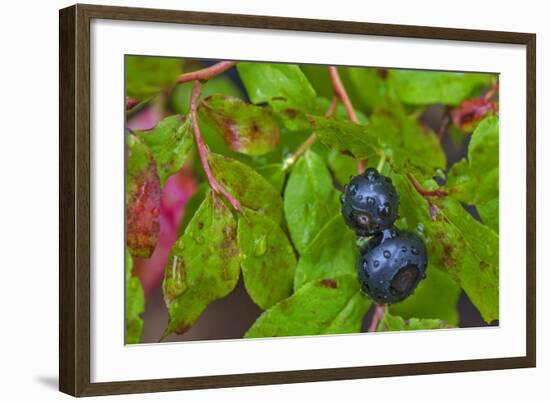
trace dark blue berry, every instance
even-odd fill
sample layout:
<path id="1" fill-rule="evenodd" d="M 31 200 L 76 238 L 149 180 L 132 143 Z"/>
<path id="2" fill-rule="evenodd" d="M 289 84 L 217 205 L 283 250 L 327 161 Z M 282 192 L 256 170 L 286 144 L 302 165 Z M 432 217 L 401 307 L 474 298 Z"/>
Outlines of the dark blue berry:
<path id="1" fill-rule="evenodd" d="M 361 284 L 362 291 L 378 303 L 393 303 L 401 301 L 413 293 L 420 281 L 424 278 L 428 261 L 426 248 L 422 239 L 417 235 L 411 232 L 392 229 L 378 234 L 367 241 L 362 247 L 357 266 L 359 279 Z"/>
<path id="2" fill-rule="evenodd" d="M 390 228 L 398 217 L 399 197 L 389 178 L 382 175 L 374 168 L 369 168 L 364 173 L 352 178 L 346 187 L 344 193 L 341 198 L 342 208 L 342 213 L 346 223 L 358 236 L 369 236 Z"/>

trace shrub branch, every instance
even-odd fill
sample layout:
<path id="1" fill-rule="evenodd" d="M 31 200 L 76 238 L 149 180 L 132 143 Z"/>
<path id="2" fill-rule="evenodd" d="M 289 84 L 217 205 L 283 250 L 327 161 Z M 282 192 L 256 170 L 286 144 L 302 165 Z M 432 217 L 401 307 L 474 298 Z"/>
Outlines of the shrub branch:
<path id="1" fill-rule="evenodd" d="M 223 61 L 206 68 L 191 72 L 181 74 L 176 81 L 178 84 L 196 80 L 200 81 L 204 81 L 210 79 L 223 73 L 229 69 L 236 65 L 237 61 Z"/>
<path id="2" fill-rule="evenodd" d="M 236 211 L 241 212 L 241 206 L 238 200 L 236 199 L 220 185 L 213 175 L 208 162 L 208 151 L 201 134 L 198 121 L 197 110 L 197 106 L 201 91 L 202 86 L 201 82 L 197 80 L 194 84 L 192 90 L 190 104 L 190 112 L 192 120 L 194 136 L 198 151 L 201 163 L 205 172 L 209 184 L 213 191 L 222 195 L 226 198 Z"/>

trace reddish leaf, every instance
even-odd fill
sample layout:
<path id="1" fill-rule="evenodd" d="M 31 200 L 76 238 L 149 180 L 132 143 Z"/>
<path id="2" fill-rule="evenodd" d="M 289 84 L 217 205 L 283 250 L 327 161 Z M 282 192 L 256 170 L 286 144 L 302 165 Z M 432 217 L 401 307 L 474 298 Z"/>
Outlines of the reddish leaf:
<path id="1" fill-rule="evenodd" d="M 487 115 L 498 111 L 498 105 L 494 102 L 482 96 L 463 101 L 459 106 L 451 110 L 451 117 L 454 125 L 467 132 L 471 132 L 474 128 L 475 125 Z"/>
<path id="2" fill-rule="evenodd" d="M 159 179 L 154 160 L 148 147 L 137 137 L 133 135 L 129 135 L 127 140 L 128 154 L 126 178 L 126 214 L 127 246 L 133 256 L 144 258 L 150 257 L 154 250 L 158 240 L 160 229 L 159 221 L 161 192 Z"/>

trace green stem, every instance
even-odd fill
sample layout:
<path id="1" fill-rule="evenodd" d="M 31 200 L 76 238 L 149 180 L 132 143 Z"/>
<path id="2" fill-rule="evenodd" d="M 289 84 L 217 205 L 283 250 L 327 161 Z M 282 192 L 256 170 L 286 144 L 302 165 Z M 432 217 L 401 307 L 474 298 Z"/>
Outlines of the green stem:
<path id="1" fill-rule="evenodd" d="M 383 167 L 384 169 L 386 159 L 385 155 L 381 156 L 381 157 L 377 166 L 377 169 L 379 173 L 382 173 Z"/>

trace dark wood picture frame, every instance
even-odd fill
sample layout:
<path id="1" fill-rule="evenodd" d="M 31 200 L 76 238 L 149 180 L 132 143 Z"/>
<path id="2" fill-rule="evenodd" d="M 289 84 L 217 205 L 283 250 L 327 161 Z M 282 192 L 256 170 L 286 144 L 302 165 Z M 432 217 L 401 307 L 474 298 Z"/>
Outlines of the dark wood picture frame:
<path id="1" fill-rule="evenodd" d="M 536 300 L 535 232 L 536 198 L 535 177 L 536 63 L 536 34 L 366 23 L 259 16 L 148 9 L 87 5 L 76 5 L 59 11 L 60 83 L 60 109 L 59 222 L 60 226 L 59 249 L 60 255 L 59 320 L 59 387 L 61 391 L 74 396 L 84 396 L 271 384 L 366 378 L 533 367 L 536 362 Z M 335 33 L 517 44 L 526 46 L 527 86 L 527 118 L 526 122 L 527 142 L 527 203 L 526 272 L 527 276 L 526 329 L 526 356 L 518 357 L 359 367 L 338 368 L 182 378 L 91 383 L 90 376 L 90 104 L 90 21 L 95 18 L 102 19 L 155 22 Z"/>

